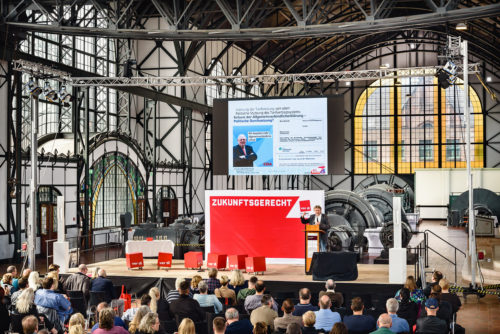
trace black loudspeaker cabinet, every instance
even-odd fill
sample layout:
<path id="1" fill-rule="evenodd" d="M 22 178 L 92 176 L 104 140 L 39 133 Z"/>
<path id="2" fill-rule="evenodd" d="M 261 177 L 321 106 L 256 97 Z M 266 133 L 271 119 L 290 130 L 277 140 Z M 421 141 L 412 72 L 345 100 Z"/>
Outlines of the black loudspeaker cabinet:
<path id="1" fill-rule="evenodd" d="M 131 227 L 132 217 L 131 213 L 129 212 L 127 212 L 123 214 L 120 214 L 120 225 L 122 229 L 128 229 Z"/>
<path id="2" fill-rule="evenodd" d="M 332 279 L 338 281 L 351 281 L 356 280 L 358 276 L 357 259 L 357 252 L 352 252 L 343 251 L 341 252 L 317 252 L 313 254 L 311 265 L 311 270 L 314 281 L 325 281 L 328 279 Z"/>

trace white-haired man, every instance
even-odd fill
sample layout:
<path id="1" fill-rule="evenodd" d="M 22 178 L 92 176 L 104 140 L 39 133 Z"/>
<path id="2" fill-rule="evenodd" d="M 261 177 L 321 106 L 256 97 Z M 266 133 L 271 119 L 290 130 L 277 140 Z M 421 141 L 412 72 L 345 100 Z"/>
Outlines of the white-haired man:
<path id="1" fill-rule="evenodd" d="M 102 267 L 98 272 L 98 277 L 91 281 L 90 291 L 101 292 L 105 292 L 105 301 L 110 304 L 112 308 L 117 307 L 118 311 L 118 316 L 122 317 L 124 308 L 124 301 L 120 299 L 115 290 L 112 282 L 109 278 L 108 280 L 106 272 Z"/>
<path id="2" fill-rule="evenodd" d="M 399 302 L 394 298 L 389 298 L 386 302 L 386 308 L 388 313 L 392 320 L 392 325 L 390 329 L 391 330 L 396 333 L 405 332 L 410 332 L 409 325 L 406 319 L 400 318 L 396 314 L 399 308 Z"/>
<path id="3" fill-rule="evenodd" d="M 253 163 L 257 159 L 257 155 L 253 150 L 252 146 L 246 145 L 247 138 L 243 133 L 238 136 L 238 145 L 233 146 L 233 167 L 253 167 Z"/>

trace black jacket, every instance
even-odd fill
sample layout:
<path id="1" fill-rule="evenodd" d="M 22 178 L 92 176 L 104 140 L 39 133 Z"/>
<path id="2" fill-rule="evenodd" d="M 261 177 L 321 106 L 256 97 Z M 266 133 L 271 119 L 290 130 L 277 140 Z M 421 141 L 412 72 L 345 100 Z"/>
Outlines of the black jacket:
<path id="1" fill-rule="evenodd" d="M 37 310 L 36 305 L 32 304 L 28 312 L 26 313 L 18 313 L 16 308 L 11 315 L 11 324 L 13 333 L 23 333 L 22 322 L 23 318 L 27 316 L 32 315 L 38 319 L 39 323 L 39 329 L 46 328 L 50 331 L 54 327 L 52 323 L 43 315 L 39 314 Z M 43 326 L 40 322 L 40 317 L 42 317 L 44 321 L 43 322 Z"/>
<path id="2" fill-rule="evenodd" d="M 437 334 L 448 334 L 448 328 L 445 321 L 435 316 L 427 316 L 422 318 L 417 319 L 416 333 Z"/>
<path id="3" fill-rule="evenodd" d="M 233 167 L 253 167 L 253 162 L 257 159 L 257 155 L 256 154 L 253 150 L 252 146 L 246 145 L 245 146 L 246 156 L 244 153 L 242 149 L 239 145 L 237 145 L 233 147 Z M 243 159 L 239 157 L 244 156 Z"/>
<path id="4" fill-rule="evenodd" d="M 193 299 L 187 295 L 182 295 L 177 299 L 170 303 L 169 308 L 171 318 L 175 318 L 176 315 L 179 321 L 185 318 L 190 318 L 194 322 L 199 322 L 205 320 L 205 313 L 197 301 Z"/>
<path id="5" fill-rule="evenodd" d="M 416 322 L 418 314 L 418 305 L 411 301 L 409 302 L 401 302 L 399 306 L 399 308 L 397 312 L 398 317 L 402 318 L 408 321 L 409 326 L 411 327 L 416 324 Z"/>
<path id="6" fill-rule="evenodd" d="M 78 272 L 71 275 L 66 279 L 64 287 L 66 291 L 81 291 L 83 292 L 86 299 L 87 301 L 89 298 L 90 284 L 91 280 L 88 276 L 80 272 Z"/>
<path id="7" fill-rule="evenodd" d="M 97 278 L 91 281 L 90 287 L 90 291 L 105 292 L 106 296 L 106 302 L 109 304 L 113 299 L 117 299 L 119 297 L 115 295 L 113 284 L 111 280 L 103 277 L 97 277 Z"/>

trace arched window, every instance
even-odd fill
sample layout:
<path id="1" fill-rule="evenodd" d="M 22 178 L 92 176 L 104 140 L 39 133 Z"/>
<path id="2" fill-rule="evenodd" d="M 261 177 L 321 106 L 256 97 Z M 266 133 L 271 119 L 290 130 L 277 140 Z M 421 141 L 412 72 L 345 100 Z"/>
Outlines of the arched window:
<path id="1" fill-rule="evenodd" d="M 415 168 L 466 168 L 465 155 L 465 130 L 462 80 L 458 79 L 456 84 L 446 89 L 439 89 L 436 77 L 412 77 L 406 78 L 377 80 L 365 89 L 359 98 L 355 109 L 354 126 L 354 172 L 358 174 L 403 174 L 414 173 Z M 471 121 L 472 167 L 484 167 L 483 117 L 478 96 L 473 89 L 469 86 Z"/>
<path id="2" fill-rule="evenodd" d="M 213 100 L 219 98 L 225 98 L 227 95 L 227 86 L 220 84 L 215 85 L 206 85 L 206 97 L 207 105 L 212 106 L 213 104 Z M 221 62 L 213 59 L 210 66 L 213 66 L 209 76 L 226 76 Z M 221 83 L 221 81 L 215 80 L 206 80 L 209 82 L 217 82 Z"/>

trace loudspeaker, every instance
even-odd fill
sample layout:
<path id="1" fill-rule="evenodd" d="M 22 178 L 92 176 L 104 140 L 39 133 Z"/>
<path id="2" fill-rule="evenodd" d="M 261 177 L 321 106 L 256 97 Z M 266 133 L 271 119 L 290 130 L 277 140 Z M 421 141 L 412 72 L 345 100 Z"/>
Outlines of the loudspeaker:
<path id="1" fill-rule="evenodd" d="M 328 279 L 343 281 L 349 281 L 356 280 L 358 276 L 357 261 L 357 252 L 352 252 L 343 251 L 341 252 L 317 252 L 313 254 L 311 265 L 311 269 L 314 281 L 325 281 Z"/>
<path id="2" fill-rule="evenodd" d="M 131 227 L 132 216 L 130 212 L 127 212 L 123 214 L 120 214 L 120 225 L 122 229 L 127 229 Z"/>

